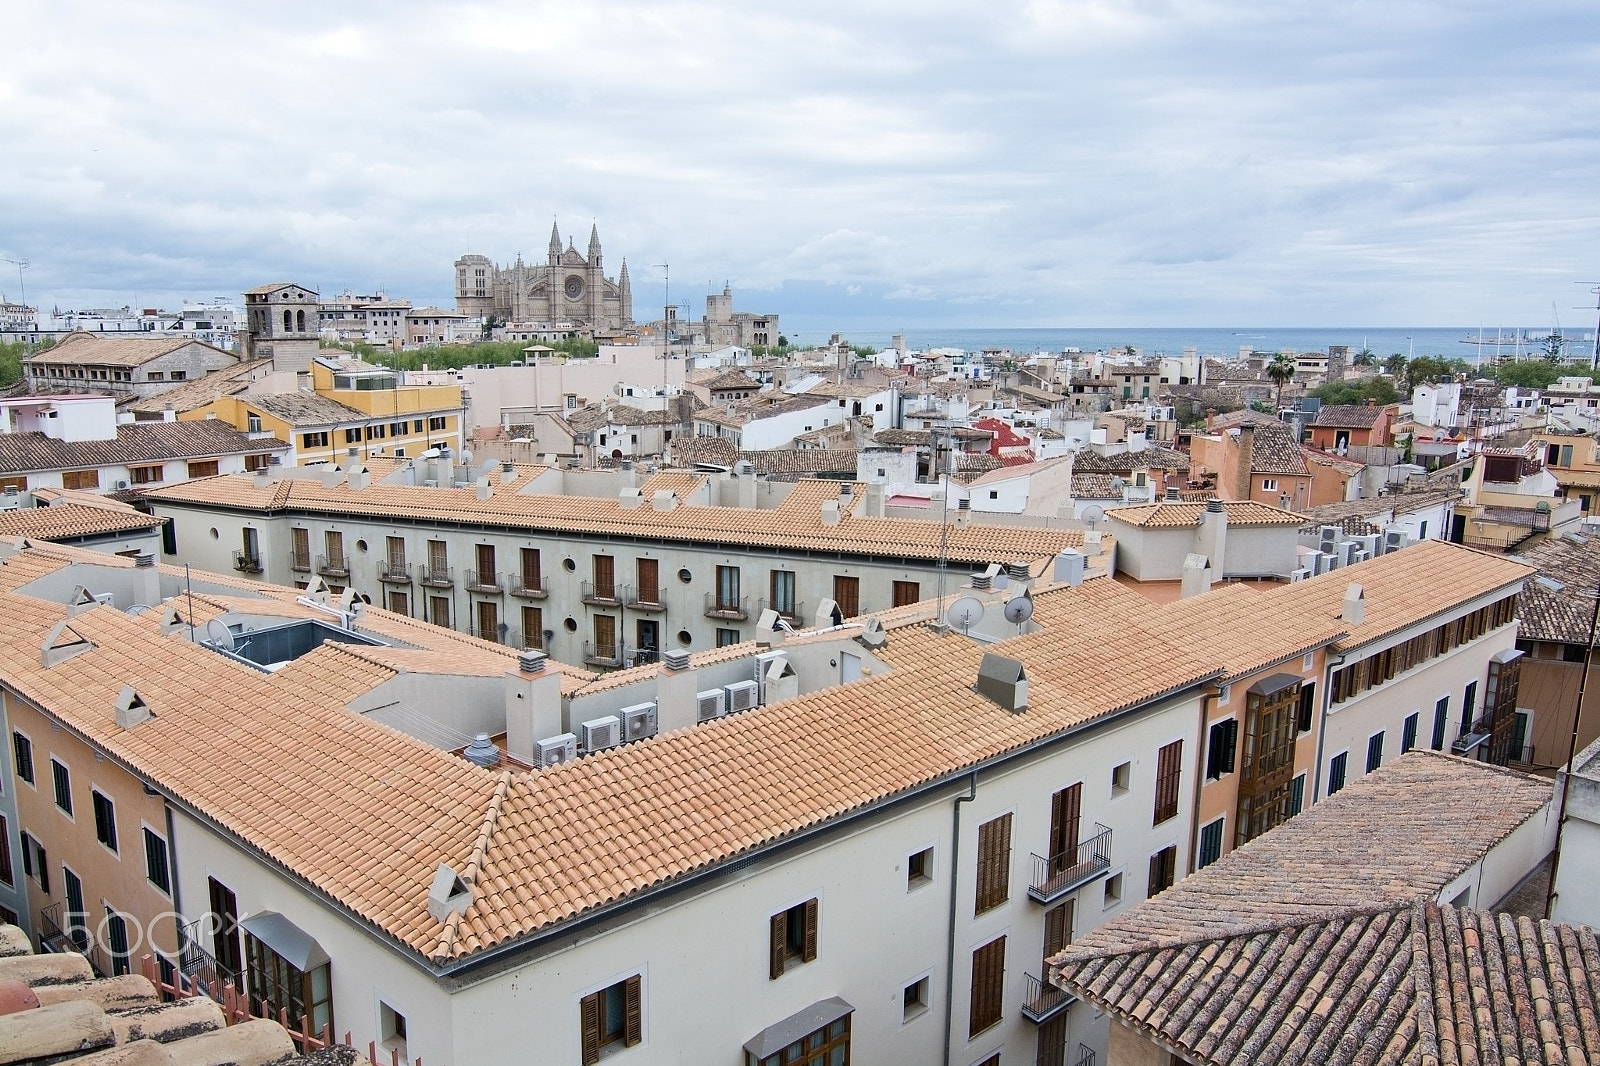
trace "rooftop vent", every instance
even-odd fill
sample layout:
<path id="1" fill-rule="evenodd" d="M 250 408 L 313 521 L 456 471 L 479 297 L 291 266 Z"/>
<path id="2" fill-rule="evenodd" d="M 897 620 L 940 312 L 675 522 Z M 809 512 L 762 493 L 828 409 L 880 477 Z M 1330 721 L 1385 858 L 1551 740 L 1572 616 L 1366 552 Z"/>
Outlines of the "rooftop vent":
<path id="1" fill-rule="evenodd" d="M 672 671 L 683 671 L 690 668 L 690 654 L 687 650 L 674 649 L 663 652 L 661 658 L 665 666 Z"/>
<path id="2" fill-rule="evenodd" d="M 883 646 L 887 640 L 886 630 L 881 620 L 874 616 L 870 616 L 865 620 L 862 633 L 856 638 L 860 643 L 869 648 L 877 648 Z"/>
<path id="3" fill-rule="evenodd" d="M 1349 625 L 1361 625 L 1364 621 L 1365 613 L 1364 590 L 1362 584 L 1351 582 L 1348 587 L 1344 598 L 1341 619 Z"/>
<path id="4" fill-rule="evenodd" d="M 491 741 L 488 733 L 480 732 L 474 738 L 463 750 L 462 754 L 465 759 L 475 765 L 484 768 L 489 768 L 497 765 L 501 759 L 500 749 Z"/>
<path id="5" fill-rule="evenodd" d="M 1006 710 L 1017 714 L 1026 709 L 1028 702 L 1028 682 L 1024 666 L 1020 661 L 988 651 L 981 661 L 975 689 L 982 695 Z"/>
<path id="6" fill-rule="evenodd" d="M 63 620 L 59 622 L 49 631 L 41 645 L 41 661 L 44 668 L 52 668 L 82 652 L 92 650 L 95 646 Z"/>
<path id="7" fill-rule="evenodd" d="M 114 720 L 121 729 L 131 729 L 137 725 L 149 720 L 153 717 L 153 713 L 149 707 L 131 686 L 123 686 L 115 705 Z"/>
<path id="8" fill-rule="evenodd" d="M 1214 513 L 1221 513 L 1225 511 L 1225 507 L 1223 501 L 1214 497 L 1206 501 L 1206 511 Z"/>
<path id="9" fill-rule="evenodd" d="M 149 553 L 142 553 L 134 556 L 134 565 L 138 568 L 152 568 L 155 564 L 155 559 L 153 554 Z"/>
<path id="10" fill-rule="evenodd" d="M 545 653 L 537 649 L 525 649 L 518 653 L 518 669 L 524 673 L 535 674 L 543 672 L 547 657 Z"/>
<path id="11" fill-rule="evenodd" d="M 429 891 L 427 908 L 430 915 L 437 921 L 444 922 L 453 914 L 465 911 L 473 902 L 473 891 L 453 868 L 445 864 L 440 864 Z"/>
<path id="12" fill-rule="evenodd" d="M 1025 581 L 1029 579 L 1031 575 L 1029 565 L 1025 562 L 1012 562 L 1005 565 L 1005 569 L 1008 576 L 1011 580 Z"/>

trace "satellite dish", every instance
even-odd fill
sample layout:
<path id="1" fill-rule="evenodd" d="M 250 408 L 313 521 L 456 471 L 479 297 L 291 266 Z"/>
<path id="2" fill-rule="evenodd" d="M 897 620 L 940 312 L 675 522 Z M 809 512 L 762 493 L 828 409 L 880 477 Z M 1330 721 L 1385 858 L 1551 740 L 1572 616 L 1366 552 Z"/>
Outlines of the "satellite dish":
<path id="1" fill-rule="evenodd" d="M 153 608 L 150 605 L 139 603 L 130 606 L 124 613 L 129 616 L 133 617 L 137 617 L 147 612 Z"/>
<path id="2" fill-rule="evenodd" d="M 1007 621 L 1020 625 L 1031 618 L 1034 607 L 1031 595 L 1024 589 L 1020 594 L 1006 602 L 1004 609 L 1004 616 Z"/>
<path id="3" fill-rule="evenodd" d="M 1090 504 L 1083 509 L 1082 514 L 1082 520 L 1088 523 L 1093 530 L 1097 524 L 1104 516 L 1104 510 L 1101 506 L 1094 504 Z"/>
<path id="4" fill-rule="evenodd" d="M 965 634 L 969 631 L 971 626 L 980 621 L 984 614 L 984 604 L 979 598 L 971 596 L 963 596 L 955 601 L 946 612 L 945 620 L 952 628 L 959 629 Z"/>
<path id="5" fill-rule="evenodd" d="M 223 650 L 231 652 L 235 650 L 235 642 L 234 637 L 228 626 L 219 619 L 211 619 L 206 626 L 207 642 Z"/>

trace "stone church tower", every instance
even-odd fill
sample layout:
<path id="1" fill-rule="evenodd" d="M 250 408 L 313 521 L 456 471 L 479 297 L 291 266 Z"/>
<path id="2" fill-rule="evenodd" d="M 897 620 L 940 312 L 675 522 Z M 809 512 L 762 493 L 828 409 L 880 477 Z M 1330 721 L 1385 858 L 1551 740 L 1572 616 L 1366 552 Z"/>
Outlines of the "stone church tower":
<path id="1" fill-rule="evenodd" d="M 586 253 L 579 253 L 570 239 L 564 250 L 558 225 L 553 224 L 545 264 L 526 264 L 520 255 L 511 265 L 501 267 L 479 254 L 464 255 L 455 262 L 457 311 L 476 317 L 494 316 L 509 323 L 567 323 L 591 331 L 617 330 L 632 327 L 631 286 L 625 259 L 615 281 L 604 276 L 603 252 L 596 225 L 591 227 Z"/>

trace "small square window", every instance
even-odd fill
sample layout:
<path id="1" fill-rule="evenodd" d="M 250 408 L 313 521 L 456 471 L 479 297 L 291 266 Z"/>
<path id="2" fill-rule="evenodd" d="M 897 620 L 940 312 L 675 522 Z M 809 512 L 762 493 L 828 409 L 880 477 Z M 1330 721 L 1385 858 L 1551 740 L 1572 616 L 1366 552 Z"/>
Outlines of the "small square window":
<path id="1" fill-rule="evenodd" d="M 407 1043 L 407 1020 L 405 1016 L 387 1003 L 380 1002 L 380 1030 L 383 1047 L 397 1049 L 402 1058 L 408 1058 Z"/>
<path id="2" fill-rule="evenodd" d="M 1129 791 L 1131 778 L 1131 762 L 1125 762 L 1112 769 L 1111 780 L 1113 797 L 1124 794 Z"/>
<path id="3" fill-rule="evenodd" d="M 1231 698 L 1231 684 L 1226 684 L 1221 687 L 1218 698 L 1218 705 L 1225 705 L 1229 703 Z"/>
<path id="4" fill-rule="evenodd" d="M 907 886 L 909 890 L 931 883 L 933 871 L 933 849 L 929 847 L 909 856 L 907 862 Z"/>
<path id="5" fill-rule="evenodd" d="M 1107 878 L 1104 883 L 1103 892 L 1103 906 L 1108 909 L 1116 906 L 1121 902 L 1123 891 L 1123 874 L 1119 872 Z"/>
<path id="6" fill-rule="evenodd" d="M 926 1013 L 928 1009 L 930 979 L 925 976 L 904 987 L 902 995 L 903 1011 L 903 1021 L 908 1022 Z"/>

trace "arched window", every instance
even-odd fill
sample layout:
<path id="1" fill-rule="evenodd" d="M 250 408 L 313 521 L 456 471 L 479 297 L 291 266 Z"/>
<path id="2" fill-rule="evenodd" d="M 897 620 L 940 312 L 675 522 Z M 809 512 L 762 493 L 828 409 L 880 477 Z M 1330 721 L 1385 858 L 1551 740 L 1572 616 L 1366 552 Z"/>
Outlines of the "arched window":
<path id="1" fill-rule="evenodd" d="M 296 328 L 298 332 L 305 332 L 305 315 L 303 310 L 296 311 Z"/>
<path id="2" fill-rule="evenodd" d="M 286 309 L 283 313 L 283 328 L 286 333 L 292 331 L 292 316 L 290 311 Z"/>

